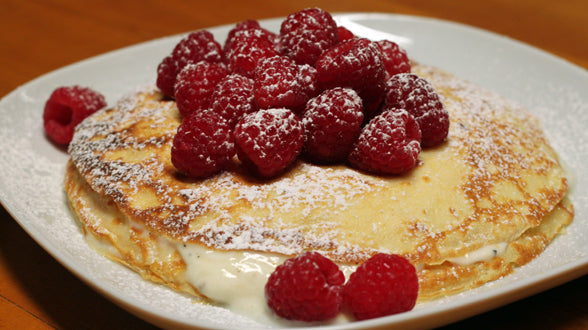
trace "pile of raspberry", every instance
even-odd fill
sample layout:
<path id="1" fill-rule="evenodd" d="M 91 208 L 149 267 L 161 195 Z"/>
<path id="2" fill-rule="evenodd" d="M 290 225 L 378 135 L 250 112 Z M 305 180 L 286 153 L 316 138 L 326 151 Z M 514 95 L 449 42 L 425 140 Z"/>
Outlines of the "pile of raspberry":
<path id="1" fill-rule="evenodd" d="M 219 44 L 208 30 L 193 32 L 180 41 L 169 55 L 162 60 L 157 69 L 157 86 L 167 98 L 175 100 L 183 119 L 173 142 L 172 161 L 176 168 L 190 177 L 205 178 L 230 167 L 236 155 L 240 164 L 264 179 L 278 176 L 300 157 L 310 162 L 322 164 L 347 164 L 354 168 L 374 174 L 392 175 L 406 173 L 416 166 L 421 149 L 433 147 L 443 142 L 448 134 L 449 117 L 433 87 L 424 79 L 410 72 L 411 66 L 405 50 L 390 40 L 373 41 L 355 36 L 346 28 L 337 25 L 330 14 L 318 8 L 310 8 L 288 15 L 282 23 L 279 33 L 269 32 L 254 20 L 239 22 L 229 33 L 224 45 Z"/>

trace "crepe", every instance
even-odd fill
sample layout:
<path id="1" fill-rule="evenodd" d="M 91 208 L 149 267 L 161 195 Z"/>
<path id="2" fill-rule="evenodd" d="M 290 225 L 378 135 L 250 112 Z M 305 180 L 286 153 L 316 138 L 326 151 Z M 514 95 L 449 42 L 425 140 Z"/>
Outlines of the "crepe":
<path id="1" fill-rule="evenodd" d="M 254 255 L 264 259 L 260 282 L 285 258 L 310 250 L 318 251 L 347 269 L 352 269 L 378 251 L 403 255 L 418 268 L 420 302 L 476 287 L 505 275 L 536 257 L 573 218 L 573 208 L 566 198 L 567 180 L 555 152 L 549 145 L 538 120 L 522 107 L 492 92 L 433 67 L 415 64 L 412 71 L 433 84 L 450 116 L 450 129 L 447 141 L 438 147 L 422 150 L 417 168 L 402 176 L 379 176 L 367 174 L 344 165 L 322 166 L 298 160 L 287 173 L 273 180 L 258 180 L 245 171 L 236 160 L 233 168 L 205 180 L 194 180 L 179 174 L 170 161 L 171 144 L 181 117 L 174 102 L 165 99 L 155 90 L 147 90 L 123 99 L 114 107 L 94 114 L 79 125 L 69 148 L 71 159 L 66 172 L 65 188 L 73 210 L 92 244 L 104 254 L 134 269 L 147 278 L 215 303 L 226 299 L 206 290 L 212 286 L 200 271 L 207 266 L 199 261 L 202 256 L 212 254 L 225 265 L 228 259 Z"/>

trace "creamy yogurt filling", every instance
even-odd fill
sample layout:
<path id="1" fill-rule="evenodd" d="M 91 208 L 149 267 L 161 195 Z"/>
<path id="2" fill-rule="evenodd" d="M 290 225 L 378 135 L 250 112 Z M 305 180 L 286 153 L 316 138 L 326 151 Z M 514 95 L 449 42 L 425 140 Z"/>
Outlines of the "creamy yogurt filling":
<path id="1" fill-rule="evenodd" d="M 507 242 L 501 242 L 501 243 L 485 246 L 476 250 L 466 253 L 464 256 L 452 258 L 448 258 L 448 261 L 460 265 L 465 266 L 473 264 L 477 262 L 484 261 L 488 261 L 497 256 L 501 255 L 506 250 L 507 246 Z"/>
<path id="2" fill-rule="evenodd" d="M 205 296 L 230 309 L 246 315 L 262 315 L 267 313 L 264 292 L 264 287 L 268 277 L 278 265 L 284 262 L 286 258 L 282 256 L 263 253 L 254 253 L 242 251 L 219 251 L 211 250 L 196 244 L 178 244 L 177 248 L 186 264 L 186 270 L 185 274 L 186 280 Z"/>

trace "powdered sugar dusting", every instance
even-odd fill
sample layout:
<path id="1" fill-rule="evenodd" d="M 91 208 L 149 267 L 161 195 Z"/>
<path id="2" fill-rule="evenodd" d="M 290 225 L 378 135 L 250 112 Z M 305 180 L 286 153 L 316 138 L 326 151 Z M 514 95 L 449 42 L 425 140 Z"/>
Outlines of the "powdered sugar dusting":
<path id="1" fill-rule="evenodd" d="M 193 188 L 181 190 L 180 194 L 192 205 L 203 196 L 212 196 L 196 207 L 192 207 L 183 215 L 190 220 L 211 212 L 217 212 L 217 218 L 191 233 L 190 237 L 200 237 L 209 245 L 222 249 L 234 249 L 238 250 L 253 249 L 280 253 L 288 255 L 300 253 L 305 246 L 331 247 L 338 232 L 334 230 L 338 213 L 346 209 L 349 200 L 360 197 L 372 189 L 372 185 L 365 184 L 366 178 L 351 169 L 337 171 L 303 163 L 299 170 L 302 174 L 289 177 L 262 185 L 249 186 L 235 183 L 232 175 L 226 173 L 215 179 L 213 185 L 204 184 Z M 331 219 L 325 219 L 304 225 L 300 228 L 292 227 L 281 221 L 282 216 L 295 212 L 307 218 L 319 205 L 333 210 Z M 234 225 L 232 220 L 235 215 L 228 211 L 244 202 L 255 210 L 264 210 L 263 217 L 257 217 L 246 214 L 240 216 L 238 226 Z M 277 223 L 277 229 L 269 229 L 264 222 L 270 219 Z M 345 245 L 341 242 L 336 242 L 334 246 Z"/>
<path id="2" fill-rule="evenodd" d="M 128 122 L 137 119 L 133 111 L 139 103 L 145 101 L 134 95 L 123 98 L 117 105 L 118 111 L 106 110 L 88 118 L 76 127 L 76 132 L 68 150 L 81 172 L 87 172 L 92 178 L 89 183 L 97 190 L 115 198 L 119 202 L 123 202 L 123 191 L 127 186 L 136 191 L 140 182 L 148 181 L 149 183 L 155 172 L 161 171 L 161 164 L 156 164 L 152 161 L 146 161 L 153 166 L 147 166 L 115 160 L 104 162 L 104 154 L 126 148 L 136 150 L 141 150 L 149 146 L 161 147 L 162 144 L 168 143 L 173 136 L 174 131 L 158 136 L 150 136 L 142 140 L 125 134 L 125 130 L 117 131 L 120 125 L 133 125 Z M 173 103 L 157 103 L 158 107 L 147 108 L 140 114 L 138 118 L 154 118 L 150 127 L 154 127 L 162 123 L 162 117 L 154 114 L 163 111 L 169 111 Z M 107 121 L 101 120 L 104 115 L 111 116 Z"/>

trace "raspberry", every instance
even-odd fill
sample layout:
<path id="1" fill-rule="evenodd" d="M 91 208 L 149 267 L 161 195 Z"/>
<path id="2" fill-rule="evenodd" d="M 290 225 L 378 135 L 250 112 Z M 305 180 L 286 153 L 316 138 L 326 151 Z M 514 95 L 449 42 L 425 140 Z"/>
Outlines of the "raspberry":
<path id="1" fill-rule="evenodd" d="M 181 114 L 185 117 L 194 112 L 203 110 L 208 108 L 210 104 L 212 94 L 218 83 L 228 74 L 226 69 L 222 66 L 212 63 L 202 61 L 195 64 L 187 64 L 178 75 L 175 87 L 175 95 L 177 106 Z"/>
<path id="2" fill-rule="evenodd" d="M 346 159 L 349 152 L 359 134 L 363 120 L 363 107 L 361 99 L 354 90 L 348 88 L 336 87 L 336 88 L 324 91 L 318 96 L 310 100 L 306 105 L 305 111 L 302 120 L 304 127 L 306 140 L 304 150 L 306 155 L 313 160 L 321 162 L 338 162 Z"/>
<path id="3" fill-rule="evenodd" d="M 158 66 L 157 71 L 157 76 L 156 85 L 161 91 L 164 95 L 170 98 L 174 98 L 174 87 L 176 82 L 176 78 L 179 71 L 176 62 L 171 55 L 167 55 Z"/>
<path id="4" fill-rule="evenodd" d="M 282 54 L 294 59 L 297 63 L 302 64 L 314 65 L 321 54 L 339 42 L 337 26 L 331 15 L 329 13 L 317 8 L 310 8 L 288 15 L 281 25 L 280 32 L 280 37 L 282 49 Z"/>
<path id="5" fill-rule="evenodd" d="M 397 44 L 389 40 L 381 40 L 374 43 L 381 49 L 382 56 L 386 70 L 389 76 L 392 76 L 399 73 L 409 73 L 411 70 L 410 62 L 407 55 L 406 51 Z"/>
<path id="6" fill-rule="evenodd" d="M 265 287 L 265 294 L 269 306 L 277 315 L 291 320 L 312 321 L 321 321 L 335 317 L 339 312 L 342 306 L 342 294 L 345 278 L 343 274 L 335 263 L 316 252 L 307 252 L 299 256 L 287 260 L 271 274 Z"/>
<path id="7" fill-rule="evenodd" d="M 258 21 L 256 20 L 246 20 L 240 22 L 236 24 L 235 25 L 229 32 L 223 48 L 225 50 L 230 48 L 230 43 L 231 45 L 232 40 L 239 31 L 241 31 L 253 29 L 261 29 L 261 27 Z"/>
<path id="8" fill-rule="evenodd" d="M 308 65 L 298 65 L 292 59 L 281 56 L 274 56 L 260 62 L 258 67 L 255 72 L 255 86 L 254 88 L 255 98 L 259 108 L 287 108 L 297 112 L 302 109 L 308 100 L 317 94 L 318 89 L 316 81 L 316 70 L 312 67 Z"/>
<path id="9" fill-rule="evenodd" d="M 430 147 L 438 145 L 447 137 L 449 128 L 449 115 L 431 84 L 426 80 L 414 74 L 406 73 L 392 76 L 387 83 L 387 92 L 385 102 L 384 109 L 397 108 L 403 108 L 413 115 L 419 125 L 422 134 L 421 143 L 422 147 Z"/>
<path id="10" fill-rule="evenodd" d="M 173 140 L 171 152 L 171 160 L 174 166 L 181 172 L 191 177 L 201 179 L 212 175 L 227 167 L 235 153 L 234 142 L 231 128 L 223 118 L 211 111 L 201 111 L 193 114 L 182 121 Z"/>
<path id="11" fill-rule="evenodd" d="M 206 30 L 200 30 L 191 33 L 180 41 L 174 48 L 172 52 L 172 56 L 179 64 L 178 68 L 181 70 L 184 66 L 190 63 L 196 63 L 202 61 L 206 61 L 212 63 L 221 63 L 223 58 L 221 45 L 215 40 L 213 34 Z"/>
<path id="12" fill-rule="evenodd" d="M 272 35 L 264 29 L 245 29 L 236 31 L 233 37 L 229 40 L 225 46 L 225 62 L 230 72 L 240 74 L 247 77 L 252 78 L 259 62 L 264 59 L 279 55 L 276 49 Z"/>
<path id="13" fill-rule="evenodd" d="M 344 301 L 358 320 L 363 320 L 395 314 L 411 310 L 415 305 L 418 293 L 418 280 L 414 266 L 403 257 L 396 255 L 379 253 L 370 258 L 353 273 L 344 287 Z"/>
<path id="14" fill-rule="evenodd" d="M 374 117 L 381 112 L 381 106 L 383 102 L 385 96 L 386 88 L 386 84 L 381 85 L 379 79 L 376 84 L 372 85 L 368 85 L 366 88 L 358 89 L 358 93 L 362 99 L 364 103 L 364 121 L 366 122 L 370 120 Z"/>
<path id="15" fill-rule="evenodd" d="M 316 66 L 318 73 L 318 79 L 326 88 L 339 87 L 357 87 L 361 88 L 373 83 L 376 79 L 380 80 L 385 78 L 385 71 L 380 52 L 378 48 L 370 41 L 364 38 L 354 38 L 342 42 L 324 53 L 317 61 Z"/>
<path id="16" fill-rule="evenodd" d="M 309 65 L 298 65 L 298 79 L 300 83 L 301 89 L 300 93 L 304 96 L 307 100 L 319 94 L 321 90 L 322 90 L 318 81 L 318 77 L 317 72 L 315 68 Z"/>
<path id="17" fill-rule="evenodd" d="M 220 44 L 216 42 L 213 35 L 208 30 L 200 30 L 191 33 L 180 41 L 174 48 L 171 54 L 163 59 L 158 67 L 157 74 L 157 85 L 166 96 L 174 98 L 174 90 L 177 74 L 188 64 L 203 61 L 214 63 L 221 63 L 223 58 Z"/>
<path id="18" fill-rule="evenodd" d="M 253 80 L 236 74 L 232 74 L 225 77 L 219 82 L 211 96 L 211 103 L 210 107 L 214 112 L 219 114 L 226 119 L 231 127 L 234 127 L 243 115 L 257 110 L 253 90 L 254 83 Z"/>
<path id="19" fill-rule="evenodd" d="M 344 41 L 328 50 L 317 60 L 316 67 L 319 81 L 324 88 L 343 87 L 349 87 L 355 89 L 362 98 L 364 103 L 364 114 L 366 118 L 371 118 L 378 109 L 385 95 L 386 85 L 386 73 L 382 58 L 381 52 L 376 45 L 367 39 L 354 38 Z"/>
<path id="20" fill-rule="evenodd" d="M 400 109 L 391 109 L 380 114 L 371 120 L 362 130 L 348 158 L 351 165 L 359 169 L 378 174 L 400 174 L 408 171 L 416 166 L 417 158 L 421 150 L 419 141 L 421 137 L 419 127 L 414 118 L 407 111 Z"/>
<path id="21" fill-rule="evenodd" d="M 240 42 L 244 39 L 244 35 L 256 34 L 260 37 L 264 38 L 273 43 L 277 41 L 278 37 L 276 34 L 262 28 L 257 20 L 248 20 L 237 23 L 234 28 L 229 31 L 228 35 L 223 48 L 226 60 L 226 55 L 231 49 L 234 42 Z M 252 30 L 248 32 L 241 32 L 248 30 Z"/>
<path id="22" fill-rule="evenodd" d="M 89 88 L 77 86 L 66 86 L 55 89 L 46 102 L 43 115 L 44 129 L 49 138 L 58 144 L 65 145 L 69 144 L 73 136 L 76 125 L 93 113 L 107 105 L 104 96 L 97 92 Z"/>
<path id="23" fill-rule="evenodd" d="M 237 154 L 243 165 L 262 177 L 273 177 L 284 171 L 297 157 L 300 153 L 304 142 L 304 134 L 301 121 L 294 113 L 286 109 L 267 109 L 245 115 L 235 126 L 234 132 Z"/>
<path id="24" fill-rule="evenodd" d="M 349 30 L 343 26 L 339 26 L 338 29 L 338 33 L 339 41 L 341 42 L 346 40 L 355 38 L 355 35 Z"/>

